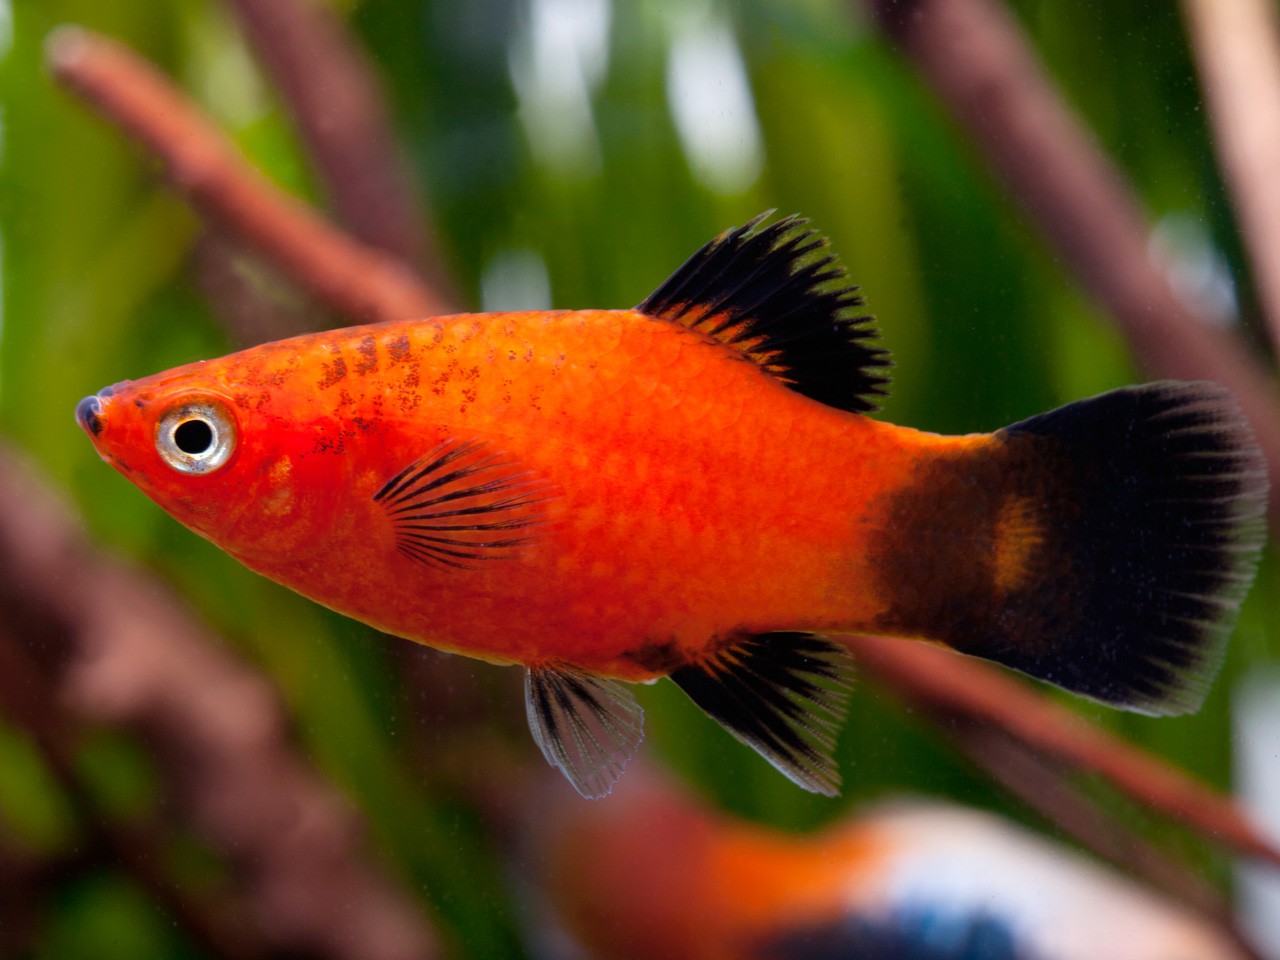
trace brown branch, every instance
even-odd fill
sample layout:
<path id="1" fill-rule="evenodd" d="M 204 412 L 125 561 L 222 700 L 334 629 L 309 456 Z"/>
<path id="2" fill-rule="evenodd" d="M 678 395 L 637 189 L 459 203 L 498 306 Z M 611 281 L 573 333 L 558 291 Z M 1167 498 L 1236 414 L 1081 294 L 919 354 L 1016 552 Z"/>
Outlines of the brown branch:
<path id="1" fill-rule="evenodd" d="M 42 664 L 62 703 L 92 722 L 123 725 L 149 741 L 183 815 L 234 865 L 245 889 L 247 909 L 268 949 L 315 957 L 414 960 L 437 956 L 437 947 L 417 905 L 367 862 L 359 823 L 340 797 L 301 759 L 286 734 L 282 708 L 264 678 L 236 662 L 189 614 L 142 573 L 93 553 L 62 506 L 7 453 L 0 449 L 0 605 L 7 634 L 21 639 Z"/>
<path id="2" fill-rule="evenodd" d="M 456 301 L 421 218 L 422 205 L 412 178 L 403 161 L 374 68 L 349 33 L 344 22 L 328 7 L 313 0 L 226 0 L 236 10 L 247 37 L 295 120 L 329 195 L 337 219 L 358 239 L 428 271 L 432 285 L 445 301 Z"/>
<path id="3" fill-rule="evenodd" d="M 1149 229 L 1144 213 L 1119 172 L 1100 151 L 1052 85 L 1021 32 L 1005 10 L 991 0 L 864 0 L 889 35 L 899 44 L 1005 182 L 1007 188 L 1093 297 L 1110 313 L 1139 360 L 1154 376 L 1214 380 L 1234 391 L 1258 435 L 1273 477 L 1280 477 L 1280 392 L 1235 336 L 1215 327 L 1174 295 L 1164 275 L 1152 264 L 1147 251 Z M 1280 529 L 1280 485 L 1271 486 L 1270 515 L 1273 531 Z"/>
<path id="4" fill-rule="evenodd" d="M 205 217 L 216 222 L 271 261 L 319 299 L 354 320 L 367 321 L 423 317 L 448 312 L 449 302 L 419 282 L 400 261 L 364 246 L 335 229 L 306 206 L 272 186 L 240 156 L 207 117 L 154 68 L 122 45 L 78 28 L 64 27 L 50 35 L 46 52 L 54 76 L 163 159 L 169 179 Z"/>
<path id="5" fill-rule="evenodd" d="M 1092 725 L 994 666 L 925 644 L 870 637 L 842 637 L 862 666 L 906 701 L 940 718 L 939 723 L 974 722 L 989 725 L 1030 746 L 1038 753 L 1080 770 L 1098 775 L 1139 804 L 1179 822 L 1206 839 L 1234 851 L 1280 866 L 1280 851 L 1230 798 L 1224 797 L 1179 770 Z"/>
<path id="6" fill-rule="evenodd" d="M 27 644 L 20 642 L 5 623 L 0 621 L 0 712 L 15 724 L 25 729 L 39 748 L 53 778 L 59 783 L 93 845 L 122 866 L 159 906 L 191 934 L 194 940 L 218 957 L 245 960 L 267 956 L 263 942 L 234 915 L 237 906 L 224 898 L 208 895 L 199 898 L 178 887 L 164 869 L 164 848 L 173 840 L 159 824 L 119 823 L 103 816 L 75 765 L 75 747 L 81 736 L 82 723 L 70 716 L 27 652 L 28 643 L 43 644 L 49 638 L 27 635 Z M 13 619 L 29 625 L 31 621 L 20 613 Z"/>
<path id="7" fill-rule="evenodd" d="M 1280 169 L 1280 34 L 1273 5 L 1266 0 L 1183 0 L 1183 8 L 1216 136 L 1216 146 L 1252 262 L 1254 278 L 1273 344 L 1280 350 L 1280 185 L 1275 172 Z"/>

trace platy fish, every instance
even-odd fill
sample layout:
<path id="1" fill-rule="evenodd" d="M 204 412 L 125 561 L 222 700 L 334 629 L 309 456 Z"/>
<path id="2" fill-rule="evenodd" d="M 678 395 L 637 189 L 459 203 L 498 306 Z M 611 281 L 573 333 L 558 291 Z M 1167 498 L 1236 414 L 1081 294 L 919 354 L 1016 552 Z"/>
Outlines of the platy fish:
<path id="1" fill-rule="evenodd" d="M 1210 683 L 1262 547 L 1266 473 L 1258 445 L 1230 393 L 1213 383 L 1160 382 L 1115 390 L 983 435 L 939 436 L 868 418 L 887 385 L 888 361 L 858 294 L 821 235 L 793 216 L 767 224 L 764 215 L 709 242 L 635 309 L 465 314 L 352 327 L 283 340 L 105 388 L 77 405 L 76 417 L 103 457 L 171 515 L 261 574 L 379 630 L 492 662 L 524 666 L 527 716 L 538 747 L 585 797 L 606 796 L 642 738 L 643 716 L 630 684 L 670 677 L 707 713 L 803 788 L 834 796 L 840 784 L 831 750 L 847 704 L 852 662 L 838 635 L 870 633 L 942 643 L 1115 706 L 1161 715 L 1197 709 Z"/>

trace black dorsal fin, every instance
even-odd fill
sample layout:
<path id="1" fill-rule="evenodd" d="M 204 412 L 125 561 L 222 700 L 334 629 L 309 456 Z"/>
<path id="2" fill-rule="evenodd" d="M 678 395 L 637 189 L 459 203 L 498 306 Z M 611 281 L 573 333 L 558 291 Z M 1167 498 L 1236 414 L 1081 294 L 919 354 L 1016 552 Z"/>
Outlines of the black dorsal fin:
<path id="1" fill-rule="evenodd" d="M 777 632 L 747 637 L 702 660 L 671 672 L 670 676 L 695 703 L 742 742 L 750 746 L 796 784 L 808 790 L 830 796 L 839 794 L 840 778 L 832 753 L 848 704 L 854 662 L 847 650 L 824 637 L 804 632 Z"/>
<path id="2" fill-rule="evenodd" d="M 697 252 L 635 309 L 645 314 L 675 322 L 729 345 L 800 393 L 834 407 L 855 412 L 873 411 L 888 382 L 888 352 L 876 345 L 873 318 L 860 312 L 863 302 L 835 256 L 827 252 L 828 239 L 806 226 L 809 221 L 794 215 L 762 227 L 771 210 L 740 227 L 727 230 Z"/>

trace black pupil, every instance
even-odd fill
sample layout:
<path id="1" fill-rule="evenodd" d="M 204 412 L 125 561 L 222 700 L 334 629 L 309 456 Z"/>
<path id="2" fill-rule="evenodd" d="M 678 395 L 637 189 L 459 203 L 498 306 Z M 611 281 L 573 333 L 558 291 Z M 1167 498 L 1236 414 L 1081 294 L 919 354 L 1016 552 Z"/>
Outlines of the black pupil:
<path id="1" fill-rule="evenodd" d="M 189 455 L 199 455 L 207 452 L 212 445 L 214 438 L 213 431 L 209 424 L 202 420 L 194 419 L 185 421 L 177 426 L 173 435 L 174 441 L 179 450 Z"/>

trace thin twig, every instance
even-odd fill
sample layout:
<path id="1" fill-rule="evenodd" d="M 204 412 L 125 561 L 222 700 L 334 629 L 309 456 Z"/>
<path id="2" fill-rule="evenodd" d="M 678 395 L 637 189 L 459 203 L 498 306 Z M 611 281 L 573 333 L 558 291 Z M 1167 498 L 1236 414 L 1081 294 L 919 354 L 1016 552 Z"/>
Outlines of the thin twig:
<path id="1" fill-rule="evenodd" d="M 863 669 L 894 689 L 901 698 L 941 716 L 992 725 L 1034 748 L 1040 754 L 1098 776 L 1142 806 L 1177 821 L 1203 837 L 1228 849 L 1280 866 L 1280 850 L 1255 825 L 1237 804 L 1168 764 L 1116 738 L 995 667 L 948 651 L 918 643 L 871 637 L 843 637 Z"/>
<path id="2" fill-rule="evenodd" d="M 46 48 L 54 76 L 163 159 L 169 179 L 205 217 L 220 223 L 323 301 L 355 321 L 370 321 L 424 317 L 448 312 L 449 303 L 416 279 L 400 261 L 356 242 L 327 223 L 311 209 L 275 188 L 240 156 L 207 117 L 151 65 L 120 44 L 76 27 L 64 27 L 51 34 Z"/>
<path id="3" fill-rule="evenodd" d="M 1280 176 L 1280 37 L 1274 5 L 1266 0 L 1183 0 L 1183 8 L 1216 136 L 1216 146 L 1253 267 L 1253 275 L 1273 345 L 1280 350 Z"/>
<path id="4" fill-rule="evenodd" d="M 990 0 L 863 0 L 889 34 L 895 39 L 1003 179 L 1012 195 L 1094 298 L 1109 312 L 1140 362 L 1155 376 L 1215 381 L 1233 390 L 1257 433 L 1273 477 L 1280 477 L 1280 391 L 1237 339 L 1195 313 L 1191 305 L 1179 299 L 1148 254 L 1149 227 L 1142 209 L 1119 172 L 1100 151 L 1050 82 L 1026 40 L 1006 10 Z M 1273 531 L 1280 530 L 1280 485 L 1271 488 L 1270 519 Z"/>
<path id="5" fill-rule="evenodd" d="M 226 654 L 221 644 L 143 573 L 93 553 L 64 507 L 9 454 L 0 448 L 0 602 L 7 636 L 18 638 L 45 669 L 61 703 L 93 722 L 123 725 L 149 741 L 182 814 L 234 865 L 242 880 L 247 908 L 263 941 L 272 950 L 335 960 L 423 960 L 439 954 L 433 936 L 416 904 L 368 861 L 359 822 L 341 798 L 300 756 L 286 734 L 283 709 L 264 679 Z"/>

